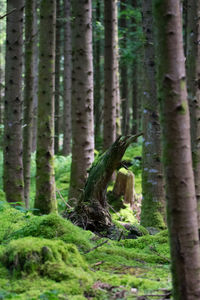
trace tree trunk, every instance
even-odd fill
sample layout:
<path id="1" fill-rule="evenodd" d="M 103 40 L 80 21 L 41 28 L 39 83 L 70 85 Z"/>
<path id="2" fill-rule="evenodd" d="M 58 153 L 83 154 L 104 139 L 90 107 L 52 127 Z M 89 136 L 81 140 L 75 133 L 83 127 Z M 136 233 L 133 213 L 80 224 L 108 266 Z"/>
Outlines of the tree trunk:
<path id="1" fill-rule="evenodd" d="M 26 208 L 29 208 L 30 179 L 31 158 L 32 148 L 32 137 L 33 127 L 32 129 L 33 121 L 33 89 L 34 85 L 33 64 L 34 41 L 35 37 L 34 22 L 34 18 L 36 6 L 36 2 L 33 0 L 27 0 L 25 4 L 25 42 L 26 40 L 25 47 L 25 73 L 24 86 L 25 84 L 24 93 L 24 120 L 23 143 L 23 157 L 24 179 L 24 197 Z"/>
<path id="2" fill-rule="evenodd" d="M 15 11 L 7 16 L 7 27 L 6 57 L 5 92 L 5 105 L 4 128 L 4 189 L 6 196 L 8 202 L 22 202 L 24 198 L 23 183 L 23 174 L 22 151 L 22 79 L 23 35 L 23 15 L 24 1 L 20 0 L 16 1 L 12 0 L 7 0 L 7 11 L 9 12 L 15 8 Z"/>
<path id="3" fill-rule="evenodd" d="M 116 0 L 104 0 L 104 13 L 105 35 L 104 62 L 104 113 L 103 136 L 103 146 L 105 150 L 115 141 L 116 137 L 116 112 L 117 98 L 116 75 L 116 46 L 117 48 L 116 41 L 116 31 L 117 15 L 117 11 Z M 120 120 L 117 121 L 120 123 Z"/>
<path id="4" fill-rule="evenodd" d="M 76 0 L 72 2 L 73 15 L 72 40 L 72 46 L 73 50 L 72 55 L 72 60 L 73 64 L 72 71 L 72 159 L 71 172 L 69 196 L 69 200 L 74 198 L 78 199 L 81 192 L 85 184 L 87 176 L 87 170 L 90 166 L 94 158 L 94 136 L 93 113 L 93 64 L 92 41 L 92 4 L 91 0 L 87 1 L 82 0 L 80 1 Z"/>
<path id="5" fill-rule="evenodd" d="M 110 147 L 110 148 L 95 161 L 89 171 L 89 176 L 86 183 L 84 190 L 81 195 L 78 203 L 73 213 L 71 214 L 70 219 L 78 225 L 86 229 L 98 232 L 109 229 L 109 227 L 113 225 L 109 211 L 108 205 L 106 197 L 106 193 L 108 184 L 111 179 L 113 172 L 120 167 L 122 158 L 128 146 L 135 141 L 140 134 L 137 136 L 123 136 L 118 138 Z"/>
<path id="6" fill-rule="evenodd" d="M 42 0 L 40 8 L 40 28 L 39 69 L 38 96 L 38 118 L 37 141 L 36 166 L 36 191 L 35 208 L 39 209 L 41 214 L 47 214 L 56 210 L 57 206 L 55 194 L 54 169 L 54 93 L 55 89 L 54 84 L 54 76 L 55 68 L 54 64 L 55 54 L 55 34 L 56 12 L 56 1 L 54 0 L 48 1 Z"/>
<path id="7" fill-rule="evenodd" d="M 200 150 L 199 146 L 200 130 L 200 61 L 200 47 L 199 43 L 200 37 L 200 1 L 193 1 L 187 2 L 187 62 L 187 75 L 188 93 L 188 97 L 190 109 L 190 113 L 191 119 L 190 118 L 191 132 L 191 138 L 193 161 L 193 167 L 195 179 L 195 186 L 197 202 L 198 214 L 198 225 L 200 229 Z"/>
<path id="8" fill-rule="evenodd" d="M 132 80 L 131 84 L 132 88 L 132 135 L 137 134 L 138 130 L 138 88 L 137 79 L 138 81 L 137 74 L 137 70 L 138 66 L 137 62 L 135 62 L 133 63 Z"/>
<path id="9" fill-rule="evenodd" d="M 64 129 L 63 148 L 63 155 L 69 155 L 71 152 L 71 68 L 72 70 L 71 61 L 71 29 L 70 18 L 71 14 L 70 9 L 70 0 L 64 0 L 64 16 L 66 20 L 64 30 L 64 100 L 63 98 L 64 104 L 64 112 L 63 125 Z"/>
<path id="10" fill-rule="evenodd" d="M 122 134 L 126 136 L 129 132 L 129 103 L 128 82 L 128 71 L 126 58 L 125 60 L 122 55 L 120 64 L 121 84 L 121 94 L 122 100 L 121 98 L 122 104 L 121 103 L 122 108 Z M 124 12 L 126 8 L 126 0 L 121 0 L 120 5 L 120 10 L 121 14 L 120 21 L 120 27 L 122 34 L 121 48 L 126 51 L 127 42 L 127 38 L 126 34 L 127 28 L 126 16 Z"/>
<path id="11" fill-rule="evenodd" d="M 154 45 L 153 28 L 152 1 L 147 0 L 143 0 L 143 26 L 144 34 L 146 39 L 144 47 L 145 47 L 145 60 L 144 64 L 145 76 L 145 84 L 143 96 L 143 142 L 142 165 L 142 192 L 143 196 L 142 200 L 141 217 L 141 224 L 146 227 L 165 228 L 165 201 L 163 173 L 163 170 L 161 162 L 161 134 L 158 109 L 158 102 L 156 90 L 155 57 Z"/>
<path id="12" fill-rule="evenodd" d="M 61 48 L 60 36 L 61 32 L 60 15 L 61 13 L 60 0 L 56 0 L 56 41 L 55 60 L 55 113 L 54 117 L 55 127 L 54 148 L 55 155 L 59 153 L 59 138 L 60 128 L 59 124 L 60 120 L 59 114 L 60 116 L 60 68 Z"/>
<path id="13" fill-rule="evenodd" d="M 99 148 L 99 142 L 101 138 L 101 120 L 102 114 L 101 109 L 102 111 L 101 94 L 101 68 L 100 64 L 101 52 L 101 43 L 100 36 L 101 32 L 97 29 L 96 36 L 95 55 L 95 72 L 94 76 L 95 80 L 94 93 L 94 106 L 95 126 L 95 148 Z M 100 22 L 101 10 L 100 0 L 97 0 L 96 15 L 96 22 Z"/>
<path id="14" fill-rule="evenodd" d="M 197 208 L 195 194 L 194 178 L 192 168 L 192 162 L 190 142 L 190 135 L 189 112 L 187 102 L 187 97 L 185 69 L 185 59 L 183 51 L 182 25 L 180 0 L 154 0 L 154 15 L 156 23 L 157 37 L 158 79 L 159 87 L 158 96 L 160 100 L 161 108 L 161 120 L 163 139 L 163 158 L 166 181 L 166 187 L 168 219 L 168 224 L 171 250 L 173 285 L 173 297 L 180 300 L 191 299 L 200 299 L 200 258 L 197 215 Z"/>

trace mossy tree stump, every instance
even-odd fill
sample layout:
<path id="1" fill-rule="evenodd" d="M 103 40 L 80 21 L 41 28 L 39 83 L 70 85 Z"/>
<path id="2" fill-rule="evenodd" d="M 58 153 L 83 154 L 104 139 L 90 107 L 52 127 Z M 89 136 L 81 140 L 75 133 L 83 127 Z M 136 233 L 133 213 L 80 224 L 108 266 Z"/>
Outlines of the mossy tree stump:
<path id="1" fill-rule="evenodd" d="M 107 188 L 108 184 L 111 179 L 112 175 L 115 170 L 120 168 L 122 158 L 128 146 L 132 143 L 137 140 L 141 133 L 134 136 L 122 136 L 117 139 L 110 147 L 106 152 L 96 159 L 89 171 L 89 175 L 84 189 L 76 207 L 69 217 L 72 222 L 84 228 L 97 232 L 101 232 L 107 229 L 113 225 L 109 211 L 108 205 L 106 197 Z"/>

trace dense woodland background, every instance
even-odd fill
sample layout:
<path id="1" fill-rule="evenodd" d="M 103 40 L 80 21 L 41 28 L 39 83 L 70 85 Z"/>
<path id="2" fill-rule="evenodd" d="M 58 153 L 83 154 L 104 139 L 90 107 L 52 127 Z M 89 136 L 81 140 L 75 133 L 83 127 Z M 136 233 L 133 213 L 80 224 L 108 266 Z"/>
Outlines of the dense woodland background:
<path id="1" fill-rule="evenodd" d="M 200 169 L 199 124 L 200 88 L 199 79 L 200 1 L 151 0 L 70 0 L 0 0 L 1 7 L 0 26 L 0 237 L 0 299 L 170 299 L 200 299 L 200 256 L 199 241 L 200 211 Z"/>

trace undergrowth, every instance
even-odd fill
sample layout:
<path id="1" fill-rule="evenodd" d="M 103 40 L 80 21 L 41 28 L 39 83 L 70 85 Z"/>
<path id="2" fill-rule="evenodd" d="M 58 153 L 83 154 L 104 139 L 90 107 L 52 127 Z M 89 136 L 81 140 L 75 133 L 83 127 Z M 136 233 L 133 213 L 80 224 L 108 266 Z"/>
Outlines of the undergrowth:
<path id="1" fill-rule="evenodd" d="M 139 227 L 144 236 L 134 239 L 126 239 L 118 241 L 108 240 L 99 237 L 90 232 L 77 227 L 67 220 L 56 214 L 40 216 L 34 216 L 31 210 L 27 210 L 20 206 L 13 208 L 5 201 L 5 196 L 2 190 L 2 161 L 0 158 L 0 299 L 42 300 L 57 300 L 61 299 L 74 300 L 92 299 L 96 300 L 107 299 L 135 299 L 139 296 L 147 294 L 161 294 L 160 289 L 171 289 L 170 266 L 168 235 L 167 231 L 163 231 L 151 237 L 144 228 L 140 228 L 137 220 L 130 208 L 121 209 L 116 215 L 113 211 L 113 222 L 126 222 Z M 58 204 L 60 213 L 65 210 L 69 186 L 71 157 L 55 156 L 55 172 Z M 141 194 L 141 171 L 140 160 L 133 157 L 141 157 L 141 145 L 128 148 L 123 159 L 131 162 L 130 170 L 135 173 L 136 193 Z M 33 155 L 31 173 L 31 202 L 32 208 L 35 192 L 35 164 Z M 148 299 L 155 299 L 155 297 L 148 297 Z"/>

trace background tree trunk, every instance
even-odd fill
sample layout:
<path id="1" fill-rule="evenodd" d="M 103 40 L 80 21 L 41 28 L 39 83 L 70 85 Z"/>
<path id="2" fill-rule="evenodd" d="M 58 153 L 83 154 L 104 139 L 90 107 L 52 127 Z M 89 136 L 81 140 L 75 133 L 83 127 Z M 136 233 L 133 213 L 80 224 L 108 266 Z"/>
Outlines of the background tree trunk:
<path id="1" fill-rule="evenodd" d="M 56 41 L 55 60 L 55 113 L 54 117 L 55 127 L 54 148 L 55 155 L 59 153 L 59 142 L 60 126 L 59 121 L 60 123 L 60 71 L 61 63 L 60 65 L 61 53 L 61 21 L 60 19 L 61 15 L 61 11 L 60 0 L 56 0 Z"/>
<path id="2" fill-rule="evenodd" d="M 143 137 L 142 168 L 142 192 L 143 196 L 142 200 L 141 217 L 141 224 L 146 227 L 164 228 L 165 224 L 164 220 L 165 216 L 165 197 L 164 190 L 163 171 L 161 161 L 161 134 L 158 109 L 158 102 L 156 90 L 155 61 L 154 41 L 153 30 L 152 1 L 147 0 L 143 0 L 143 27 L 145 38 L 146 38 L 144 47 L 145 53 L 145 60 L 144 64 L 145 76 L 145 84 L 143 96 Z"/>
<path id="3" fill-rule="evenodd" d="M 117 11 L 116 0 L 104 0 L 104 17 L 105 31 L 104 66 L 104 113 L 103 136 L 103 146 L 105 150 L 115 141 L 116 137 L 116 106 L 117 98 L 116 76 L 115 71 L 116 73 L 116 31 L 117 15 Z"/>
<path id="4" fill-rule="evenodd" d="M 36 191 L 35 208 L 39 209 L 41 214 L 47 214 L 56 210 L 57 206 L 55 193 L 54 170 L 54 94 L 55 90 L 54 83 L 55 62 L 54 64 L 55 54 L 55 37 L 56 15 L 56 1 L 54 0 L 48 1 L 42 0 L 40 7 L 40 29 L 39 68 L 38 97 L 38 118 L 37 141 L 36 166 Z"/>
<path id="5" fill-rule="evenodd" d="M 23 34 L 23 15 L 24 1 L 20 0 L 16 1 L 12 0 L 7 0 L 7 11 L 9 12 L 15 8 L 15 11 L 7 16 L 7 30 L 6 34 L 7 36 L 6 49 L 5 86 L 5 104 L 4 127 L 4 189 L 6 196 L 8 202 L 22 202 L 24 198 L 23 183 L 23 174 L 22 151 L 22 78 Z"/>
<path id="6" fill-rule="evenodd" d="M 72 2 L 73 15 L 72 42 L 73 51 L 72 54 L 72 61 L 73 65 L 72 70 L 72 159 L 71 172 L 69 196 L 69 200 L 73 198 L 78 199 L 81 192 L 85 184 L 87 176 L 87 170 L 90 166 L 94 158 L 94 135 L 93 112 L 93 64 L 92 41 L 92 4 L 91 0 L 87 1 L 82 0 L 80 1 L 76 0 Z"/>
<path id="7" fill-rule="evenodd" d="M 187 77 L 188 93 L 188 97 L 190 109 L 190 113 L 191 119 L 190 118 L 191 132 L 191 138 L 193 161 L 193 167 L 195 179 L 195 186 L 197 202 L 198 214 L 198 223 L 200 229 L 200 149 L 199 145 L 200 141 L 200 47 L 199 43 L 200 37 L 200 1 L 191 0 L 187 2 L 187 61 Z"/>
<path id="8" fill-rule="evenodd" d="M 64 114 L 63 123 L 64 134 L 63 141 L 63 155 L 69 155 L 71 152 L 71 71 L 72 67 L 71 62 L 71 25 L 70 18 L 71 14 L 70 9 L 70 0 L 64 0 L 64 16 L 66 20 L 65 22 L 64 33 L 64 95 L 63 99 L 64 103 L 64 111 L 63 116 Z"/>
<path id="9" fill-rule="evenodd" d="M 23 157 L 24 179 L 24 197 L 26 208 L 29 208 L 30 179 L 31 158 L 32 148 L 32 137 L 33 127 L 32 129 L 33 121 L 33 101 L 34 73 L 33 75 L 34 69 L 34 64 L 33 66 L 34 60 L 34 55 L 33 57 L 34 49 L 35 32 L 34 27 L 34 18 L 36 6 L 36 1 L 32 0 L 26 0 L 25 7 L 25 42 L 26 40 L 25 47 L 25 75 L 24 86 L 25 84 L 24 93 L 24 120 L 23 143 Z"/>
<path id="10" fill-rule="evenodd" d="M 159 90 L 158 94 L 161 105 L 161 119 L 163 139 L 163 158 L 166 181 L 166 187 L 168 218 L 168 223 L 171 251 L 172 264 L 173 286 L 173 299 L 200 299 L 200 258 L 197 216 L 197 210 L 191 152 L 190 141 L 190 135 L 189 112 L 187 102 L 187 95 L 185 75 L 185 59 L 183 50 L 182 26 L 180 0 L 166 0 L 164 1 L 154 0 L 154 15 L 156 23 L 157 37 L 158 74 L 159 86 Z"/>

